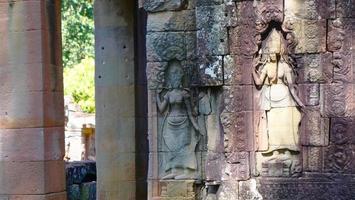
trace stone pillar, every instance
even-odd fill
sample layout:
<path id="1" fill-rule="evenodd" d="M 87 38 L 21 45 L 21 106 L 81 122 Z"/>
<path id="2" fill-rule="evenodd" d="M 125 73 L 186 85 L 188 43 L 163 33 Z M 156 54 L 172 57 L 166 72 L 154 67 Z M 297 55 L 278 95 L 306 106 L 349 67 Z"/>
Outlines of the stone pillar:
<path id="1" fill-rule="evenodd" d="M 13 200 L 66 200 L 65 185 L 65 168 L 63 159 L 64 153 L 64 110 L 61 54 L 60 1 L 52 0 L 38 0 L 16 1 L 0 1 L 0 39 L 1 43 L 0 58 L 0 187 L 0 199 Z"/>
<path id="2" fill-rule="evenodd" d="M 97 189 L 98 199 L 103 200 L 127 200 L 136 199 L 136 183 L 135 162 L 136 158 L 135 147 L 135 86 L 134 37 L 134 1 L 128 0 L 96 0 L 94 6 L 96 48 L 96 70 L 95 74 L 96 88 L 96 133 L 97 167 L 97 179 L 98 177 Z"/>

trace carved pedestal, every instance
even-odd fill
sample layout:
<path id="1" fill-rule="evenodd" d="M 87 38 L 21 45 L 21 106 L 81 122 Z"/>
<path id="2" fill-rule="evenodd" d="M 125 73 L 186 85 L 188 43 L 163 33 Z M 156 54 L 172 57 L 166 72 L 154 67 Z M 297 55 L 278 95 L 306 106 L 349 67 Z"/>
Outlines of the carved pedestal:
<path id="1" fill-rule="evenodd" d="M 155 197 L 152 199 L 157 200 L 195 200 L 197 196 L 196 195 L 195 191 L 196 185 L 195 187 L 196 182 L 193 180 L 163 180 L 159 181 L 159 187 L 160 195 L 159 197 Z"/>

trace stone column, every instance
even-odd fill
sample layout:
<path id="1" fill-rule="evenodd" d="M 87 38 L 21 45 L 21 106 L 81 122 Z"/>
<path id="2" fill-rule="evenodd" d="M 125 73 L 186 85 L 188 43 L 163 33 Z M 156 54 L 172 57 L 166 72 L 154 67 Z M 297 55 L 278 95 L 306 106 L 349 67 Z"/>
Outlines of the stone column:
<path id="1" fill-rule="evenodd" d="M 0 177 L 0 199 L 13 200 L 66 200 L 65 185 L 65 168 L 63 159 L 64 153 L 64 114 L 62 76 L 60 26 L 60 1 L 52 0 L 30 0 L 26 1 L 15 0 L 13 1 L 0 1 L 0 41 L 1 45 L 0 56 Z"/>
<path id="2" fill-rule="evenodd" d="M 103 200 L 127 200 L 136 199 L 136 183 L 135 162 L 136 158 L 135 147 L 135 86 L 134 37 L 134 1 L 128 0 L 96 0 L 94 5 L 95 9 L 95 34 L 96 42 L 95 46 L 96 52 L 96 70 L 95 74 L 96 88 L 96 130 L 97 172 L 98 180 L 97 187 L 98 199 Z"/>

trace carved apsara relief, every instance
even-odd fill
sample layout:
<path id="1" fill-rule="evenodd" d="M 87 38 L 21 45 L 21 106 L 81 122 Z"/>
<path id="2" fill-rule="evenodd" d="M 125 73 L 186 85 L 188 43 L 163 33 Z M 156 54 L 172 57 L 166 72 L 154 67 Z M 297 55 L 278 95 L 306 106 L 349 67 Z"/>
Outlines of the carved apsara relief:
<path id="1" fill-rule="evenodd" d="M 192 113 L 192 108 L 189 90 L 182 87 L 184 74 L 180 61 L 172 61 L 168 64 L 166 77 L 167 89 L 157 93 L 157 102 L 158 110 L 163 114 L 163 118 L 161 122 L 160 129 L 162 140 L 161 144 L 163 153 L 163 167 L 166 174 L 161 179 L 195 179 L 197 176 L 197 160 L 195 150 L 201 134 L 196 117 Z"/>
<path id="2" fill-rule="evenodd" d="M 297 44 L 297 40 L 292 30 L 292 22 L 288 21 L 283 24 L 283 16 L 281 11 L 276 7 L 269 5 L 261 12 L 261 16 L 257 21 L 257 28 L 258 34 L 255 40 L 258 40 L 259 50 L 254 59 L 254 69 L 252 73 L 255 84 L 260 93 L 259 103 L 259 109 L 264 112 L 259 117 L 259 121 L 257 129 L 257 138 L 263 138 L 258 140 L 257 147 L 257 169 L 262 176 L 293 176 L 298 175 L 301 169 L 301 165 L 299 157 L 300 151 L 300 144 L 299 127 L 301 120 L 301 108 L 304 106 L 297 94 L 297 85 L 295 84 L 296 68 L 295 61 L 292 55 Z"/>

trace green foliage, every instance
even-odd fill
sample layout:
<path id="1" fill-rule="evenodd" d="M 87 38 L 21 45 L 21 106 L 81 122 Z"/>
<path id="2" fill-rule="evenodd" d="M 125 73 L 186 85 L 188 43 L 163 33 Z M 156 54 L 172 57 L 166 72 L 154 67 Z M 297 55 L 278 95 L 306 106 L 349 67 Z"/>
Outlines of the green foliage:
<path id="1" fill-rule="evenodd" d="M 63 67 L 72 67 L 77 64 L 81 62 L 81 60 L 87 57 L 94 57 L 94 31 L 93 8 L 93 4 L 91 0 L 62 0 L 62 24 L 63 58 Z"/>
<path id="2" fill-rule="evenodd" d="M 95 102 L 94 95 L 95 97 L 94 76 L 95 66 L 93 58 L 87 58 L 82 60 L 82 62 L 78 64 L 71 68 L 64 68 L 64 91 L 65 95 L 71 96 L 73 98 L 74 102 L 78 104 L 84 112 L 93 113 L 95 112 Z"/>
<path id="3" fill-rule="evenodd" d="M 92 0 L 62 0 L 62 35 L 63 55 L 64 77 L 64 91 L 65 95 L 71 96 L 75 103 L 76 103 L 81 107 L 84 112 L 92 113 L 95 112 L 94 87 L 94 31 L 93 8 L 93 4 Z"/>

